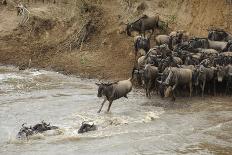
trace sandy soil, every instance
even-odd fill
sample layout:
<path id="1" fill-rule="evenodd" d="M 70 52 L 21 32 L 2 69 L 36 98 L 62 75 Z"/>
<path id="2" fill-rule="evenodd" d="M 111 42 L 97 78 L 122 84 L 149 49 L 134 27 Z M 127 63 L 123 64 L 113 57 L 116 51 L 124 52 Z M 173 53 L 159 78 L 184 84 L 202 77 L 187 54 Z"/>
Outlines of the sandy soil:
<path id="1" fill-rule="evenodd" d="M 31 67 L 50 69 L 68 74 L 74 74 L 92 78 L 119 79 L 129 78 L 133 67 L 133 38 L 127 36 L 123 31 L 124 23 L 135 20 L 140 14 L 146 14 L 150 16 L 159 14 L 163 20 L 169 23 L 169 27 L 174 30 L 179 29 L 187 30 L 191 35 L 202 36 L 206 36 L 208 28 L 213 26 L 222 28 L 232 32 L 231 22 L 231 6 L 222 1 L 214 0 L 178 0 L 174 1 L 166 0 L 151 0 L 142 2 L 134 0 L 99 0 L 97 1 L 89 0 L 89 4 L 95 8 L 86 12 L 82 12 L 83 5 L 81 2 L 73 0 L 57 0 L 55 5 L 51 2 L 45 1 L 45 4 L 41 1 L 26 3 L 29 1 L 24 1 L 31 13 L 29 22 L 23 27 L 17 26 L 21 18 L 16 15 L 16 11 L 14 7 L 14 3 L 9 2 L 7 6 L 0 5 L 0 13 L 1 17 L 0 22 L 0 63 L 16 65 L 22 67 L 26 67 L 30 64 Z M 59 51 L 58 48 L 71 37 L 74 33 L 79 31 L 84 22 L 87 18 L 93 18 L 95 29 L 84 44 L 81 49 L 74 49 L 71 51 L 67 49 Z M 141 8 L 141 3 L 146 7 Z"/>

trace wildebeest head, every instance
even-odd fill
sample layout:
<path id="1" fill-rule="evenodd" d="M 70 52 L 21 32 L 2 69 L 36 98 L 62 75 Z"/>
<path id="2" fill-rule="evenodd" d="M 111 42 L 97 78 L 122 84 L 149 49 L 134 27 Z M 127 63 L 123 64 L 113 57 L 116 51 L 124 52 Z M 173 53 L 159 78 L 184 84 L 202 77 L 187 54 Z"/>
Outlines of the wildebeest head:
<path id="1" fill-rule="evenodd" d="M 131 33 L 133 25 L 131 24 L 127 24 L 126 31 L 127 35 L 130 36 L 131 36 Z"/>
<path id="2" fill-rule="evenodd" d="M 90 131 L 93 131 L 97 129 L 96 125 L 93 124 L 95 123 L 87 122 L 82 122 L 82 124 L 79 130 L 78 129 L 78 133 L 82 133 Z"/>
<path id="3" fill-rule="evenodd" d="M 137 36 L 137 38 L 135 42 L 135 51 L 139 51 L 137 50 L 141 49 L 145 50 L 146 54 L 149 50 L 150 48 L 150 38 L 149 38 L 142 36 Z"/>
<path id="4" fill-rule="evenodd" d="M 104 95 L 103 92 L 106 86 L 105 84 L 101 83 L 100 84 L 98 83 L 95 84 L 98 86 L 98 92 L 97 97 L 102 97 Z"/>
<path id="5" fill-rule="evenodd" d="M 28 138 L 28 136 L 32 135 L 34 133 L 31 127 L 27 127 L 24 125 L 27 123 L 24 123 L 23 125 L 22 123 L 22 128 L 20 130 L 17 135 L 17 138 L 20 139 Z"/>
<path id="6" fill-rule="evenodd" d="M 101 84 L 97 83 L 96 84 L 98 87 L 98 92 L 97 97 L 101 97 L 107 94 L 105 93 L 107 92 L 105 92 L 108 87 L 114 85 L 112 84 L 116 84 L 118 82 L 115 82 L 111 83 L 99 83 Z"/>
<path id="7" fill-rule="evenodd" d="M 172 82 L 173 76 L 174 78 L 174 73 L 172 69 L 169 69 L 169 72 L 167 77 L 165 81 L 164 82 L 165 85 L 170 85 Z"/>

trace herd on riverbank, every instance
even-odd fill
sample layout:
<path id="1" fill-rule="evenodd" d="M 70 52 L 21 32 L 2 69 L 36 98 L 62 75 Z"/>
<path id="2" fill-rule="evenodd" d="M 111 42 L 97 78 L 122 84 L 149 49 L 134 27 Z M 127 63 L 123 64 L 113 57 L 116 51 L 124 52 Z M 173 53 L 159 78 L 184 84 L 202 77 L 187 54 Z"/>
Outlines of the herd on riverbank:
<path id="1" fill-rule="evenodd" d="M 185 31 L 174 31 L 167 35 L 159 35 L 155 37 L 156 45 L 150 49 L 150 37 L 146 37 L 145 35 L 136 36 L 134 41 L 136 62 L 135 66 L 136 70 L 138 82 L 146 89 L 146 96 L 150 97 L 150 91 L 155 90 L 163 97 L 167 97 L 171 96 L 174 101 L 178 92 L 182 96 L 188 87 L 189 95 L 191 97 L 194 91 L 194 95 L 200 95 L 203 97 L 205 93 L 216 95 L 217 94 L 229 94 L 232 86 L 231 84 L 232 70 L 232 35 L 224 30 L 215 28 L 208 30 L 208 36 L 204 38 L 194 37 L 190 38 L 188 33 Z M 133 27 L 133 23 L 129 25 L 129 27 Z M 141 48 L 143 52 L 139 52 Z M 138 58 L 137 53 L 140 53 Z M 143 24 L 142 17 L 141 19 L 140 19 Z M 128 35 L 130 35 L 129 31 Z"/>
<path id="2" fill-rule="evenodd" d="M 128 36 L 131 36 L 133 30 L 141 34 L 134 37 L 135 64 L 132 73 L 132 77 L 128 80 L 124 80 L 124 84 L 119 85 L 122 81 L 111 83 L 104 83 L 96 84 L 99 86 L 98 91 L 98 96 L 106 96 L 99 111 L 100 112 L 103 105 L 108 99 L 109 103 L 108 112 L 113 101 L 122 97 L 127 97 L 127 93 L 131 92 L 132 84 L 131 82 L 134 77 L 141 86 L 145 89 L 147 97 L 151 98 L 151 91 L 155 91 L 162 97 L 171 97 L 174 102 L 177 95 L 181 96 L 185 95 L 187 90 L 189 97 L 196 95 L 200 95 L 203 97 L 206 93 L 210 95 L 223 94 L 229 94 L 232 87 L 232 35 L 224 30 L 215 28 L 208 30 L 208 36 L 204 38 L 196 37 L 190 37 L 188 32 L 182 30 L 174 31 L 168 34 L 155 36 L 156 46 L 152 47 L 150 46 L 151 37 L 155 29 L 165 28 L 166 25 L 160 20 L 159 16 L 149 17 L 145 15 L 134 22 L 127 25 L 126 30 Z M 146 35 L 148 30 L 152 30 L 151 35 Z"/>

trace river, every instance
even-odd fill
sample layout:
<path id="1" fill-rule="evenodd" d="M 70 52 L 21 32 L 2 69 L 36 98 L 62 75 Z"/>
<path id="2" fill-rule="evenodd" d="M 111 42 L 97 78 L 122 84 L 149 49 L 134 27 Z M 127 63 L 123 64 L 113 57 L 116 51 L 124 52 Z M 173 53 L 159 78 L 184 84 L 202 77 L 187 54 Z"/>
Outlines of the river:
<path id="1" fill-rule="evenodd" d="M 152 99 L 147 99 L 144 95 L 143 91 L 134 89 L 128 96 L 128 99 L 124 98 L 118 100 L 113 103 L 110 112 L 106 114 L 107 104 L 103 107 L 102 113 L 98 114 L 97 111 L 103 99 L 97 98 L 97 87 L 95 84 L 95 80 L 83 79 L 76 77 L 63 75 L 55 72 L 33 69 L 21 71 L 14 67 L 8 66 L 0 66 L 0 154 L 7 155 L 38 155 L 42 154 L 49 155 L 77 155 L 88 155 L 93 154 L 106 155 L 168 155 L 181 154 L 196 155 L 200 154 L 207 155 L 213 154 L 220 155 L 232 155 L 232 98 L 227 96 L 201 98 L 195 97 L 191 99 L 187 98 L 177 98 L 176 102 L 173 106 L 170 101 L 161 99 L 157 96 L 153 96 Z M 22 124 L 33 125 L 43 120 L 61 128 L 57 131 L 40 134 L 30 137 L 29 140 L 20 140 L 16 139 L 16 135 Z M 77 133 L 82 121 L 92 121 L 97 125 L 98 130 L 82 134 Z"/>

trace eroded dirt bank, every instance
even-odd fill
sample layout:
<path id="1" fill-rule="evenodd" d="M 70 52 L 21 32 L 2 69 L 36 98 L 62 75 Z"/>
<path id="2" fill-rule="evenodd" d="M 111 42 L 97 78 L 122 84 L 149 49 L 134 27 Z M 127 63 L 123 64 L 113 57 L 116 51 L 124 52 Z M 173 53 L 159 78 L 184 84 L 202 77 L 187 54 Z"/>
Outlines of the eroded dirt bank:
<path id="1" fill-rule="evenodd" d="M 191 35 L 202 36 L 206 36 L 208 28 L 212 26 L 222 28 L 230 32 L 232 31 L 231 20 L 232 13 L 230 10 L 232 6 L 226 4 L 224 0 L 219 1 L 217 0 L 179 0 L 175 1 L 167 0 L 151 0 L 147 1 L 125 0 L 100 0 L 96 1 L 92 0 L 86 1 L 87 5 L 83 5 L 82 1 L 66 0 L 56 0 L 56 4 L 45 0 L 45 4 L 41 1 L 29 1 L 25 0 L 24 2 L 27 6 L 30 12 L 30 18 L 26 25 L 22 27 L 17 26 L 21 18 L 16 13 L 14 1 L 9 1 L 7 6 L 0 5 L 0 13 L 1 17 L 0 22 L 0 63 L 17 65 L 23 67 L 29 66 L 33 67 L 50 69 L 68 74 L 73 74 L 82 75 L 88 77 L 118 79 L 126 78 L 130 76 L 130 72 L 133 66 L 133 38 L 127 36 L 122 30 L 125 23 L 135 20 L 139 15 L 144 14 L 151 15 L 159 14 L 164 21 L 168 22 L 171 29 L 181 29 L 189 31 Z M 93 28 L 87 39 L 79 48 L 71 48 L 65 47 L 79 31 L 88 20 L 91 20 Z"/>

